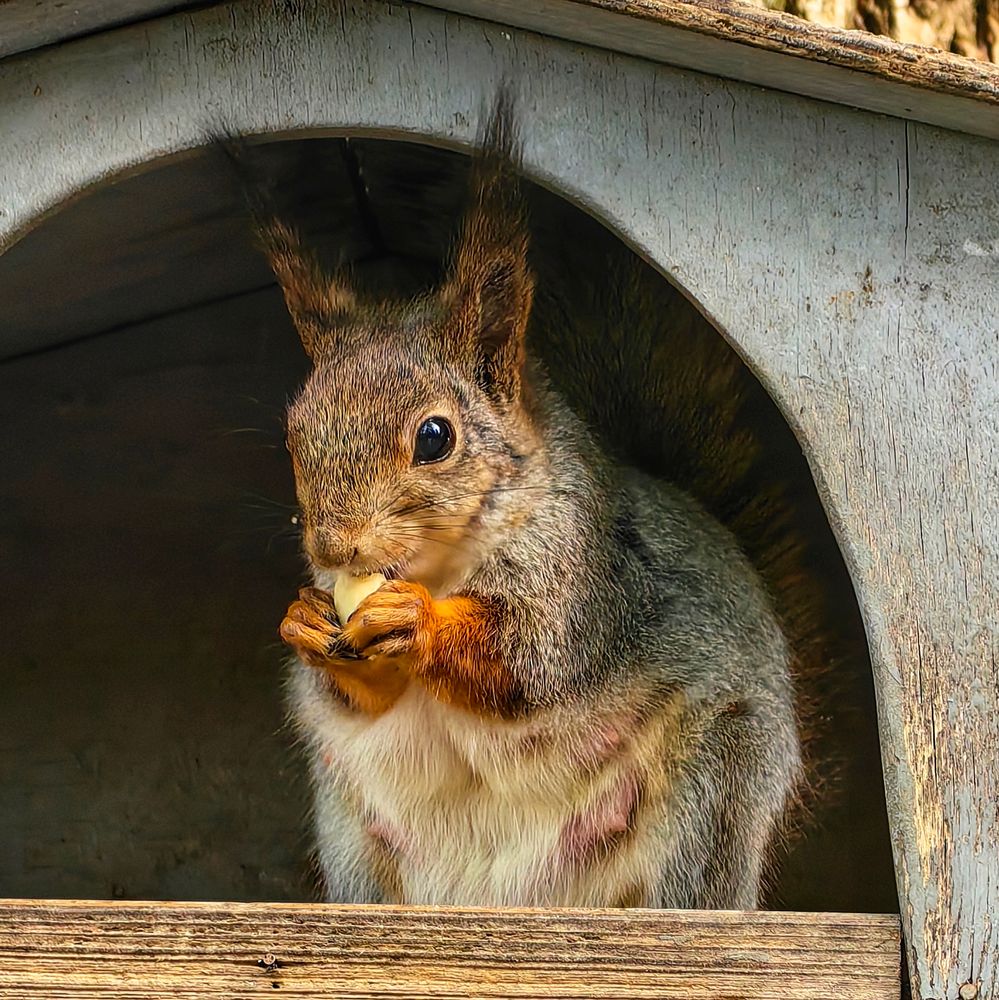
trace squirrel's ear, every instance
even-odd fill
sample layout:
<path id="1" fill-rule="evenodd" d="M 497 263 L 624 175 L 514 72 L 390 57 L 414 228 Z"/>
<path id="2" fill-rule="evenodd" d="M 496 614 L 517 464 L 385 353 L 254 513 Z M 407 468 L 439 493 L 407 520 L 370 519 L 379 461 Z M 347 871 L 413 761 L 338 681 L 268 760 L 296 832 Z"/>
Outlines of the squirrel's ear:
<path id="1" fill-rule="evenodd" d="M 533 295 L 533 280 L 526 262 L 526 239 L 517 240 L 502 247 L 483 243 L 478 237 L 466 235 L 450 286 L 445 294 L 450 301 L 456 329 L 449 330 L 449 335 L 458 339 L 457 347 L 483 389 L 498 400 L 511 401 L 519 395 L 521 373 L 525 359 L 525 336 Z"/>
<path id="2" fill-rule="evenodd" d="M 525 355 L 525 335 L 533 298 L 534 281 L 527 261 L 529 238 L 525 207 L 520 192 L 518 171 L 519 149 L 509 93 L 502 90 L 487 121 L 479 150 L 473 159 L 470 178 L 470 204 L 463 221 L 458 246 L 443 295 L 458 328 L 448 333 L 459 340 L 457 346 L 484 389 L 495 397 L 509 402 L 518 396 Z"/>
<path id="3" fill-rule="evenodd" d="M 287 306 L 307 353 L 314 360 L 321 354 L 337 329 L 342 327 L 355 305 L 354 293 L 343 282 L 326 274 L 313 253 L 304 247 L 298 231 L 281 218 L 275 191 L 276 185 L 245 140 L 223 129 L 210 135 L 208 140 L 224 158 L 238 181 L 253 224 L 255 235 L 282 289 Z"/>
<path id="4" fill-rule="evenodd" d="M 303 246 L 296 230 L 282 221 L 272 218 L 264 221 L 257 217 L 257 236 L 282 289 L 287 306 L 307 354 L 314 360 L 322 353 L 326 342 L 336 328 L 341 326 L 355 305 L 354 292 L 341 281 L 325 274 L 314 255 Z"/>

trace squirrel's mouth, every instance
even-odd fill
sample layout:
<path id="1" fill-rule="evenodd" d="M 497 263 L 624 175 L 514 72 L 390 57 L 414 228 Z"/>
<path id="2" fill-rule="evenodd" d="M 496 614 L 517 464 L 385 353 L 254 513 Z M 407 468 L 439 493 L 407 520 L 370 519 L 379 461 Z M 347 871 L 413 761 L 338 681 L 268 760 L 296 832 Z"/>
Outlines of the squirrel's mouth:
<path id="1" fill-rule="evenodd" d="M 380 568 L 378 572 L 388 580 L 403 579 L 408 565 L 408 560 L 401 560 L 397 562 Z"/>

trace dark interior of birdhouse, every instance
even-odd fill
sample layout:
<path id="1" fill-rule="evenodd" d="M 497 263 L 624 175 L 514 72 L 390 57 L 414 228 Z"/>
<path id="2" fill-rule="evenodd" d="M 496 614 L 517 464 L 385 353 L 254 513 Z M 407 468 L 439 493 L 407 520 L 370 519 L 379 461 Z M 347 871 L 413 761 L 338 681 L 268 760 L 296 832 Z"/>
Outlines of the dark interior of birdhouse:
<path id="1" fill-rule="evenodd" d="M 292 474 L 283 442 L 282 411 L 309 367 L 272 276 L 252 241 L 238 186 L 220 158 L 199 152 L 106 184 L 53 213 L 0 258 L 0 406 L 3 412 L 0 521 L 3 699 L 0 708 L 0 897 L 314 900 L 305 773 L 282 715 L 283 651 L 276 628 L 306 574 L 299 553 Z M 774 909 L 896 911 L 872 680 L 856 599 L 801 450 L 780 411 L 756 381 L 757 409 L 776 463 L 794 471 L 800 515 L 816 542 L 812 569 L 830 590 L 845 646 L 860 651 L 809 682 L 815 786 L 775 862 L 766 905 Z M 330 266 L 345 266 L 372 290 L 419 291 L 439 276 L 463 206 L 467 160 L 461 153 L 381 139 L 328 137 L 268 142 L 255 147 L 280 192 Z M 527 185 L 540 278 L 587 284 L 612 279 L 608 262 L 632 256 L 615 234 L 557 194 Z M 671 327 L 694 327 L 720 339 L 695 306 L 651 266 L 638 263 L 641 278 L 669 301 L 662 334 L 668 349 Z"/>

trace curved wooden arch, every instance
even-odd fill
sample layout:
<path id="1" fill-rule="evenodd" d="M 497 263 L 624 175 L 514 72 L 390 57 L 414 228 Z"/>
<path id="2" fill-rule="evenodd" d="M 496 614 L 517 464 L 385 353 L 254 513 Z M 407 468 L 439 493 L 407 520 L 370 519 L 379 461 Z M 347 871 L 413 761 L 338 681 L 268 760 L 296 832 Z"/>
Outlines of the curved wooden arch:
<path id="1" fill-rule="evenodd" d="M 471 143 L 481 103 L 503 76 L 517 80 L 525 122 L 527 167 L 536 179 L 589 209 L 688 292 L 745 357 L 781 407 L 802 442 L 858 590 L 875 666 L 887 791 L 914 991 L 919 998 L 955 997 L 963 983 L 989 998 L 999 986 L 999 694 L 996 596 L 999 480 L 996 473 L 996 308 L 999 296 L 999 146 L 991 142 L 597 51 L 413 5 L 253 1 L 184 14 L 0 63 L 0 113 L 2 117 L 0 247 L 8 246 L 59 205 L 100 181 L 200 144 L 206 131 L 221 123 L 245 132 L 340 131 L 463 145 Z"/>

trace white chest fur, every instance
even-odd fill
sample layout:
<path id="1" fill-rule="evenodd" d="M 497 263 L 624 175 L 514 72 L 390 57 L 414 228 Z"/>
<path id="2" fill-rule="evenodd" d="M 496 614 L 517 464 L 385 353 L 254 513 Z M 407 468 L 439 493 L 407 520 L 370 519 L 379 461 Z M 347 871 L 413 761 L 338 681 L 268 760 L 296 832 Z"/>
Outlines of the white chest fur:
<path id="1" fill-rule="evenodd" d="M 313 769 L 316 797 L 333 796 L 350 805 L 344 811 L 315 806 L 321 847 L 363 852 L 374 847 L 390 852 L 403 901 L 413 904 L 500 905 L 611 905 L 636 882 L 635 848 L 613 851 L 594 850 L 612 836 L 626 832 L 638 799 L 635 763 L 622 749 L 621 729 L 603 719 L 581 733 L 578 716 L 571 732 L 552 718 L 519 723 L 487 719 L 439 703 L 417 685 L 411 685 L 391 710 L 373 719 L 316 697 L 315 679 L 307 668 L 296 668 L 292 683 L 292 709 L 315 757 Z M 352 825 L 353 829 L 323 829 L 323 825 Z M 587 830 L 592 818 L 601 829 Z"/>

